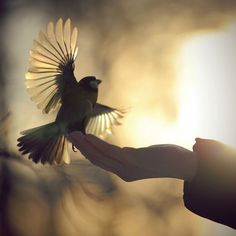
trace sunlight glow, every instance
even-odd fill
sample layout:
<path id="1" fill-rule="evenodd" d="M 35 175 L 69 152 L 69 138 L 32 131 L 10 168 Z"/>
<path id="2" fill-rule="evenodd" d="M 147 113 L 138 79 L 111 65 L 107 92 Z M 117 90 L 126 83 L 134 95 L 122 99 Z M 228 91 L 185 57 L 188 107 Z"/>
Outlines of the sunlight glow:
<path id="1" fill-rule="evenodd" d="M 126 129 L 130 129 L 132 133 L 132 139 L 131 141 L 133 146 L 148 146 L 159 143 L 163 143 L 172 141 L 176 141 L 170 137 L 175 134 L 171 131 L 173 131 L 173 127 L 161 117 L 155 117 L 154 113 L 149 114 L 142 111 L 141 111 L 129 116 L 126 121 L 125 123 L 128 124 L 128 128 Z"/>
<path id="2" fill-rule="evenodd" d="M 157 102 L 151 106 L 148 102 L 147 98 L 153 95 L 153 91 L 149 93 L 145 91 L 151 91 L 139 85 L 142 91 L 136 96 L 141 100 L 136 106 L 140 110 L 133 110 L 126 119 L 123 129 L 129 132 L 125 141 L 122 135 L 123 142 L 136 146 L 141 146 L 162 143 L 174 143 L 185 147 L 191 149 L 196 137 L 216 139 L 227 143 L 236 146 L 236 109 L 235 104 L 236 98 L 236 94 L 235 90 L 236 86 L 236 23 L 221 31 L 209 32 L 205 32 L 204 34 L 192 35 L 187 38 L 180 49 L 176 62 L 176 73 L 177 81 L 176 85 L 177 115 L 176 119 L 171 121 L 166 118 L 165 114 L 160 111 L 160 107 Z M 162 81 L 157 80 L 156 85 L 154 80 L 149 80 L 152 86 L 157 88 L 162 87 L 164 92 L 168 92 L 168 85 L 161 85 Z M 146 102 L 145 106 L 140 102 Z M 159 71 L 155 71 L 156 75 Z"/>
<path id="3" fill-rule="evenodd" d="M 212 32 L 202 35 L 196 36 L 186 42 L 181 49 L 178 65 L 180 69 L 178 73 L 179 81 L 178 89 L 179 95 L 179 116 L 177 122 L 178 129 L 185 136 L 186 140 L 192 139 L 197 136 L 216 139 L 235 145 L 236 145 L 236 128 L 235 124 L 236 112 L 235 104 L 236 98 L 235 87 L 236 89 L 236 46 L 235 42 L 236 36 L 236 23 L 231 25 L 221 32 Z"/>

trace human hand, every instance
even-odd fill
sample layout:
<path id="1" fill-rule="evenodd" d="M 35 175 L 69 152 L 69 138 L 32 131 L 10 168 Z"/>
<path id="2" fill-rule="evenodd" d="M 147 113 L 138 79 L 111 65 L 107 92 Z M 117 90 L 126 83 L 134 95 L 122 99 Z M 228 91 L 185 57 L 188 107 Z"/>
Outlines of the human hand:
<path id="1" fill-rule="evenodd" d="M 93 164 L 100 167 L 105 170 L 109 171 L 117 175 L 125 181 L 129 182 L 132 181 L 145 178 L 149 178 L 144 176 L 144 171 L 140 170 L 139 163 L 133 163 L 133 157 L 136 149 L 127 147 L 123 148 L 110 144 L 100 139 L 95 136 L 90 134 L 84 135 L 80 132 L 72 132 L 67 138 L 72 142 L 75 147 L 79 149 L 82 154 Z"/>
<path id="2" fill-rule="evenodd" d="M 125 181 L 132 181 L 149 178 L 167 177 L 188 180 L 194 176 L 196 168 L 196 159 L 194 153 L 186 149 L 179 146 L 169 144 L 159 145 L 141 148 L 136 148 L 126 147 L 122 148 L 108 143 L 90 134 L 84 135 L 80 132 L 73 132 L 68 137 L 75 147 L 79 149 L 84 156 L 94 164 L 117 175 Z"/>

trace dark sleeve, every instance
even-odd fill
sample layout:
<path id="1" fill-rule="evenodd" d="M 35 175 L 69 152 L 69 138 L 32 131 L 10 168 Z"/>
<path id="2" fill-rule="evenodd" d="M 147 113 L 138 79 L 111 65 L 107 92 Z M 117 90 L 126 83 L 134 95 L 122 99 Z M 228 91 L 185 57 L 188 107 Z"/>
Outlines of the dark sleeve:
<path id="1" fill-rule="evenodd" d="M 216 152 L 215 155 L 206 156 L 202 156 L 197 154 L 199 161 L 199 167 L 196 175 L 192 181 L 190 182 L 185 181 L 184 186 L 184 203 L 187 208 L 194 213 L 198 215 L 219 223 L 223 224 L 236 229 L 236 150 L 232 151 L 232 148 L 230 152 L 223 150 L 217 150 L 217 154 Z"/>

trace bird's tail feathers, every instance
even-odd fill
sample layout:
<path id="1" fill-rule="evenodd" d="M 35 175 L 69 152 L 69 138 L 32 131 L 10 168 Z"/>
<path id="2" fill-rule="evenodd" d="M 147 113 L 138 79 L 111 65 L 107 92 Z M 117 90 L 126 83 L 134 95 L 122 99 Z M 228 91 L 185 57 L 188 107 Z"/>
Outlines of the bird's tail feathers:
<path id="1" fill-rule="evenodd" d="M 23 154 L 29 154 L 29 159 L 32 159 L 36 163 L 40 162 L 43 164 L 47 163 L 52 164 L 60 164 L 63 162 L 69 164 L 70 160 L 68 153 L 68 142 L 66 138 L 57 123 L 53 122 L 42 126 L 31 129 L 21 132 L 22 136 L 18 139 L 18 143 L 19 151 Z"/>

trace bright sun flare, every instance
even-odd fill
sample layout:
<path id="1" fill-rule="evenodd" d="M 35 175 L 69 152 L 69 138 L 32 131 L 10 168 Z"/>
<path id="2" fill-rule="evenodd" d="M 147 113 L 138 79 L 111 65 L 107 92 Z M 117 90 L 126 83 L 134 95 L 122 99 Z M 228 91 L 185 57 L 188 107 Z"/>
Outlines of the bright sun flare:
<path id="1" fill-rule="evenodd" d="M 217 32 L 210 32 L 206 34 L 193 37 L 184 44 L 181 51 L 179 59 L 179 73 L 178 77 L 179 81 L 179 116 L 176 124 L 185 142 L 187 143 L 197 136 L 216 139 L 235 145 L 236 145 L 236 105 L 235 107 L 236 95 L 235 91 L 236 85 L 236 23 L 226 28 L 225 31 Z"/>
<path id="2" fill-rule="evenodd" d="M 176 62 L 177 68 L 177 82 L 178 116 L 174 124 L 167 121 L 162 117 L 155 117 L 155 112 L 148 114 L 142 111 L 138 113 L 130 114 L 125 122 L 128 126 L 123 128 L 132 132 L 129 134 L 131 145 L 139 146 L 150 145 L 160 143 L 174 143 L 191 149 L 194 142 L 195 137 L 199 137 L 216 139 L 227 143 L 236 146 L 236 108 L 235 104 L 236 98 L 236 91 L 235 93 L 236 84 L 236 23 L 221 31 L 215 32 L 207 32 L 189 37 L 180 49 L 179 55 Z"/>

